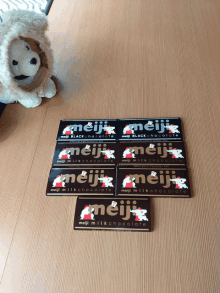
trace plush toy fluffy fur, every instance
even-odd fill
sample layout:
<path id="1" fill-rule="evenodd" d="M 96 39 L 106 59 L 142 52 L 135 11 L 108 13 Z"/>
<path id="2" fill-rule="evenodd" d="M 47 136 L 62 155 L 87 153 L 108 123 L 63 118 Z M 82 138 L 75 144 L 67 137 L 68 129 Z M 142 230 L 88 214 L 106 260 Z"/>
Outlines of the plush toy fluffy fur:
<path id="1" fill-rule="evenodd" d="M 0 101 L 4 103 L 11 103 L 17 101 L 27 108 L 38 106 L 41 102 L 43 97 L 52 98 L 56 93 L 56 88 L 52 80 L 50 79 L 53 74 L 53 64 L 54 60 L 50 42 L 45 33 L 48 28 L 47 16 L 33 11 L 18 9 L 20 10 L 10 10 L 2 14 L 3 21 L 0 25 Z M 32 82 L 29 84 L 21 85 L 15 80 L 10 68 L 9 60 L 10 58 L 9 54 L 11 43 L 16 40 L 22 40 L 28 43 L 33 51 L 39 55 L 41 62 L 40 67 Z"/>

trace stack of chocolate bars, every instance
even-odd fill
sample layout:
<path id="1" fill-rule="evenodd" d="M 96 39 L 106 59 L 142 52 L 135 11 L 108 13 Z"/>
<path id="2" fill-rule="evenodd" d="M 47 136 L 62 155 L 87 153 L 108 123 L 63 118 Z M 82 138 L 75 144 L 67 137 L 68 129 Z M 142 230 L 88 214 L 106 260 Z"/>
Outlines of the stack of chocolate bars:
<path id="1" fill-rule="evenodd" d="M 101 230 L 140 231 L 151 231 L 150 202 L 150 197 L 170 197 L 189 198 L 191 194 L 184 146 L 180 118 L 148 118 L 142 119 L 94 120 L 61 120 L 57 137 L 57 142 L 51 170 L 48 181 L 46 195 L 51 196 L 78 196 L 76 205 L 74 229 L 89 230 L 97 229 Z"/>

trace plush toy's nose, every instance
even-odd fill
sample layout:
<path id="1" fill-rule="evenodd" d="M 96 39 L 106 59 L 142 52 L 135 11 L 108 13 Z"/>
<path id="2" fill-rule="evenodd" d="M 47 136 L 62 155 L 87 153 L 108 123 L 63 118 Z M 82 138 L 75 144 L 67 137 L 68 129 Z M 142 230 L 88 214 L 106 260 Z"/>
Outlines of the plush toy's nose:
<path id="1" fill-rule="evenodd" d="M 32 58 L 30 62 L 32 64 L 36 65 L 37 63 L 37 59 L 36 58 Z"/>

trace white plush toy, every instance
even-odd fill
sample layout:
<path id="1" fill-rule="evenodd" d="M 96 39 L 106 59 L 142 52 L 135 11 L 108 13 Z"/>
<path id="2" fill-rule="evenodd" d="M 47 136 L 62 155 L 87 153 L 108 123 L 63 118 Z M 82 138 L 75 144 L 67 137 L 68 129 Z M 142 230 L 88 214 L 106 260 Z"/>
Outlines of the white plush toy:
<path id="1" fill-rule="evenodd" d="M 2 17 L 3 21 L 0 25 L 0 102 L 7 104 L 8 103 L 19 102 L 27 108 L 32 108 L 38 106 L 42 101 L 42 97 L 51 98 L 56 95 L 56 87 L 51 78 L 53 74 L 53 53 L 50 47 L 50 42 L 45 33 L 48 28 L 48 23 L 47 16 L 34 11 L 18 9 L 20 10 L 13 9 L 3 13 Z"/>

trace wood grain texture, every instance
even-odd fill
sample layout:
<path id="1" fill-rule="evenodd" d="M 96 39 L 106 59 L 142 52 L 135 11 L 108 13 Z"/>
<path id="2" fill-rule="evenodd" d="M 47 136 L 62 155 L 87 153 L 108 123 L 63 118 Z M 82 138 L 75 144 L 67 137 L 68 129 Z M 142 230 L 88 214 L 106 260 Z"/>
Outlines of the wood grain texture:
<path id="1" fill-rule="evenodd" d="M 6 178 L 3 182 L 0 195 L 0 269 L 1 279 L 0 292 L 77 292 L 111 293 L 115 292 L 194 293 L 220 292 L 219 225 L 219 193 L 218 188 L 220 165 L 219 143 L 220 107 L 220 18 L 220 6 L 218 0 L 189 0 L 185 1 L 157 0 L 110 0 L 91 1 L 87 0 L 55 0 L 49 13 L 50 29 L 48 33 L 55 55 L 55 73 L 59 93 L 52 100 L 46 99 L 37 109 L 26 109 L 17 104 L 8 105 L 0 120 L 1 132 L 1 176 Z M 76 197 L 46 197 L 45 192 L 52 161 L 60 119 L 135 118 L 144 117 L 181 117 L 182 121 L 193 195 L 191 199 L 152 199 L 153 232 L 148 233 L 86 231 L 73 231 Z"/>

